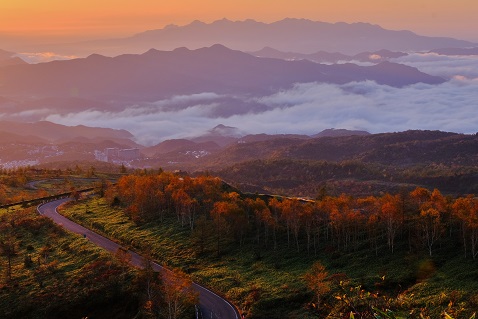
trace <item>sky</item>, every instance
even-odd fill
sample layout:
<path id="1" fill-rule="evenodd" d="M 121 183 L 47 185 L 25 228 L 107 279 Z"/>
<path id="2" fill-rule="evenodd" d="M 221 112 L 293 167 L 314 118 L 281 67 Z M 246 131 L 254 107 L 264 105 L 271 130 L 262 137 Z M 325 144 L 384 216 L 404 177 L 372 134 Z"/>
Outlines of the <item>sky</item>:
<path id="1" fill-rule="evenodd" d="M 474 0 L 299 0 L 226 0 L 174 0 L 68 0 L 0 0 L 0 38 L 4 41 L 16 39 L 27 41 L 52 42 L 127 36 L 147 30 L 162 28 L 169 24 L 185 25 L 197 19 L 207 23 L 224 18 L 235 20 L 253 19 L 264 22 L 274 22 L 287 17 L 308 19 L 327 22 L 366 22 L 380 25 L 385 28 L 395 30 L 410 30 L 423 35 L 442 36 L 449 36 L 466 40 L 478 41 L 478 23 L 476 17 L 478 10 L 478 1 Z"/>

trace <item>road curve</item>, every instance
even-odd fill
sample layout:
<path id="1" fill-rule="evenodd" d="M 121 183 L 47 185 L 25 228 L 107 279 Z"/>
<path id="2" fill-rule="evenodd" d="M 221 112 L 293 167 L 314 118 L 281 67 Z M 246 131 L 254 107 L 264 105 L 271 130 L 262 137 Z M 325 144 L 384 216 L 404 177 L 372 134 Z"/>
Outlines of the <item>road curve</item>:
<path id="1" fill-rule="evenodd" d="M 40 214 L 50 218 L 57 224 L 68 230 L 86 237 L 89 240 L 99 246 L 113 253 L 116 252 L 120 245 L 78 224 L 59 214 L 57 210 L 58 206 L 70 200 L 66 198 L 39 205 L 37 209 Z M 204 287 L 194 282 L 193 286 L 199 294 L 199 304 L 203 318 L 212 319 L 239 319 L 239 315 L 237 310 L 231 303 Z M 144 258 L 134 252 L 129 251 L 132 257 L 131 264 L 137 267 L 142 267 Z M 153 262 L 152 266 L 155 271 L 161 271 L 166 269 Z"/>

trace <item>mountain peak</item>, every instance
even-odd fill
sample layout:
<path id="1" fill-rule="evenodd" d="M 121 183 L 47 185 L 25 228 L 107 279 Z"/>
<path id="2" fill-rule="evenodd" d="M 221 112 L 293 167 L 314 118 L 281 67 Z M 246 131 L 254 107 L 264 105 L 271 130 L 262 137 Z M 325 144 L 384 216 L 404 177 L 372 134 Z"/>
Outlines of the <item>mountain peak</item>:
<path id="1" fill-rule="evenodd" d="M 179 28 L 179 26 L 175 24 L 169 24 L 167 25 L 162 29 L 167 30 L 175 29 Z"/>
<path id="2" fill-rule="evenodd" d="M 186 47 L 179 47 L 175 49 L 172 51 L 175 53 L 189 52 L 190 50 Z"/>
<path id="3" fill-rule="evenodd" d="M 240 135 L 239 133 L 239 129 L 236 127 L 227 126 L 222 124 L 220 124 L 216 126 L 212 129 L 208 131 L 210 132 L 208 133 L 217 134 L 228 136 L 235 136 Z"/>
<path id="4" fill-rule="evenodd" d="M 283 53 L 281 52 L 280 51 L 268 46 L 265 46 L 264 48 L 256 52 L 257 53 L 274 54 L 279 53 Z"/>
<path id="5" fill-rule="evenodd" d="M 90 55 L 85 59 L 92 60 L 101 60 L 109 58 L 105 56 L 100 54 L 94 53 Z"/>
<path id="6" fill-rule="evenodd" d="M 234 22 L 226 18 L 222 18 L 224 19 L 217 20 L 212 23 L 213 24 L 221 24 L 228 23 L 232 23 Z"/>
<path id="7" fill-rule="evenodd" d="M 218 125 L 199 136 L 191 138 L 189 139 L 197 143 L 213 142 L 222 147 L 237 142 L 238 138 L 242 137 L 243 135 L 238 128 L 228 126 L 221 124 Z"/>
<path id="8" fill-rule="evenodd" d="M 289 18 L 285 18 L 277 22 L 287 23 L 288 22 L 299 23 L 306 22 L 306 23 L 313 22 L 311 23 L 317 22 L 304 18 L 293 18 L 287 17 Z"/>
<path id="9" fill-rule="evenodd" d="M 199 20 L 194 20 L 194 21 L 187 25 L 187 26 L 191 27 L 202 26 L 206 25 L 206 23 Z"/>
<path id="10" fill-rule="evenodd" d="M 231 49 L 221 44 L 217 43 L 213 45 L 208 48 L 215 51 L 232 51 Z"/>
<path id="11" fill-rule="evenodd" d="M 231 128 L 233 127 L 228 127 L 222 124 L 218 124 L 220 125 L 215 126 L 212 130 L 220 129 Z"/>

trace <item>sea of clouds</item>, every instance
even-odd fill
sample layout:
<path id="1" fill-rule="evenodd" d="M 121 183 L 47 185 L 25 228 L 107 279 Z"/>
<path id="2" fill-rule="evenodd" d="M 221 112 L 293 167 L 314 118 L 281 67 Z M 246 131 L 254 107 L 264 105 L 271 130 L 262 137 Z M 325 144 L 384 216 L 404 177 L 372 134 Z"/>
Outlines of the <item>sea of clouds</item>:
<path id="1" fill-rule="evenodd" d="M 277 134 L 281 133 L 314 134 L 328 128 L 341 128 L 359 130 L 366 130 L 372 133 L 401 131 L 413 129 L 449 131 L 463 133 L 476 133 L 478 129 L 478 56 L 444 56 L 426 53 L 415 53 L 393 61 L 415 67 L 426 73 L 443 77 L 449 81 L 439 85 L 416 84 L 400 88 L 381 85 L 371 81 L 350 83 L 342 85 L 315 83 L 298 83 L 290 89 L 259 97 L 224 96 L 212 92 L 174 97 L 153 103 L 133 105 L 115 112 L 109 111 L 88 110 L 63 114 L 47 115 L 42 119 L 66 125 L 83 125 L 124 129 L 134 134 L 138 142 L 148 145 L 155 144 L 167 139 L 196 136 L 219 124 L 237 127 L 241 130 L 251 134 L 262 133 Z"/>

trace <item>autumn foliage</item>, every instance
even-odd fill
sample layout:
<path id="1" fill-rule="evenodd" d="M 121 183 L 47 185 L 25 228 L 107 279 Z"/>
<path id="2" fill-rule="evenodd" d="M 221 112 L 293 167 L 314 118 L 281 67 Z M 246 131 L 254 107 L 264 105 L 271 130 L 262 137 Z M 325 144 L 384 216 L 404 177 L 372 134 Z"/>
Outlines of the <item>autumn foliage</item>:
<path id="1" fill-rule="evenodd" d="M 455 198 L 445 197 L 437 190 L 418 188 L 410 192 L 357 198 L 343 194 L 339 196 L 329 196 L 325 193 L 315 200 L 271 196 L 243 195 L 229 188 L 218 178 L 209 176 L 191 177 L 161 172 L 157 174 L 141 174 L 125 176 L 120 179 L 116 187 L 116 194 L 109 189 L 106 193 L 115 194 L 132 220 L 138 223 L 154 221 L 160 222 L 167 217 L 174 217 L 182 226 L 190 228 L 193 241 L 198 244 L 201 252 L 209 250 L 219 255 L 228 243 L 253 244 L 258 259 L 263 249 L 278 249 L 279 245 L 286 246 L 298 252 L 312 255 L 323 249 L 346 252 L 356 250 L 362 245 L 369 245 L 376 255 L 387 253 L 394 254 L 398 249 L 410 251 L 423 251 L 432 256 L 445 235 L 463 246 L 465 254 L 475 259 L 478 255 L 478 200 L 473 196 Z"/>

